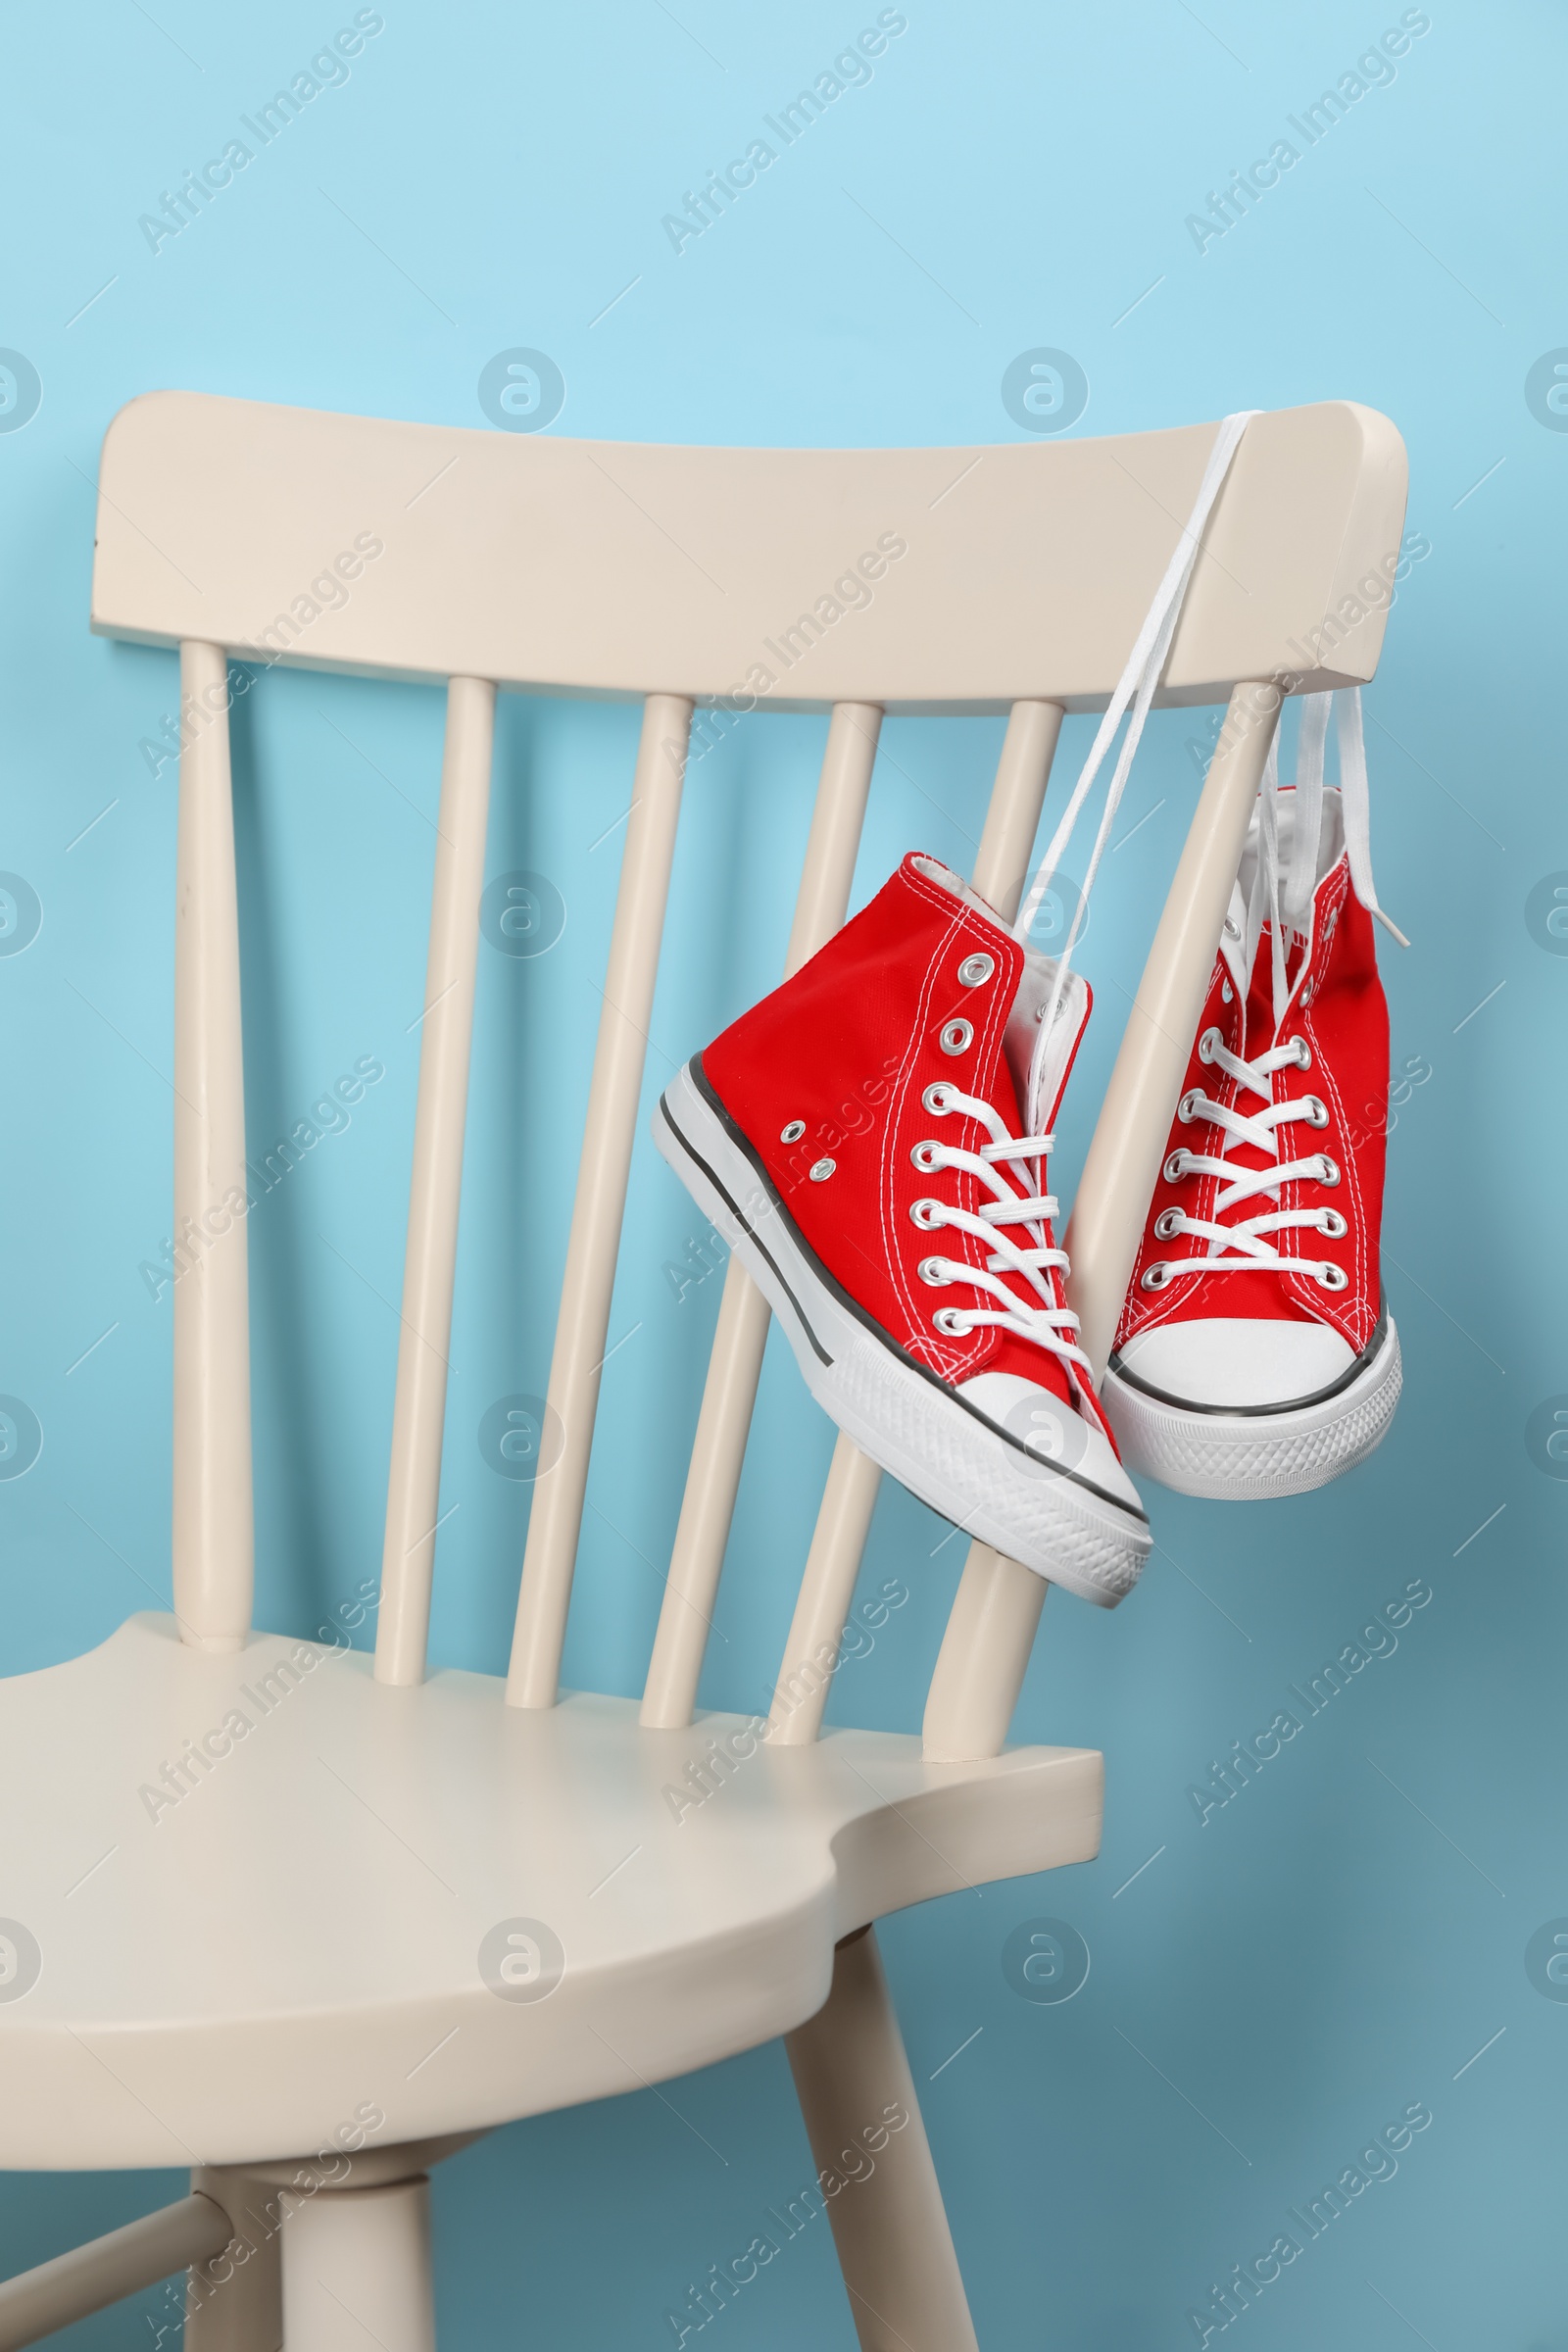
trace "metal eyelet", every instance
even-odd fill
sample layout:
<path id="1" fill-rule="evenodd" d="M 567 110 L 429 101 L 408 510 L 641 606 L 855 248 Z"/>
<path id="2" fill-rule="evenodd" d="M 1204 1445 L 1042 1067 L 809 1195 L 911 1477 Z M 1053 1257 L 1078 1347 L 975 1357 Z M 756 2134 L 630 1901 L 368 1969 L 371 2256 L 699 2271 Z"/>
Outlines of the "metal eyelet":
<path id="1" fill-rule="evenodd" d="M 1169 1268 L 1162 1262 L 1155 1262 L 1147 1269 L 1141 1278 L 1140 1287 L 1144 1292 L 1156 1292 L 1165 1288 L 1169 1278 Z"/>
<path id="2" fill-rule="evenodd" d="M 1317 1167 L 1318 1181 L 1331 1188 L 1338 1186 L 1341 1181 L 1341 1171 L 1336 1161 L 1327 1152 L 1317 1156 Z"/>
<path id="3" fill-rule="evenodd" d="M 1197 1105 L 1204 1100 L 1201 1089 L 1192 1089 L 1183 1095 L 1178 1104 L 1177 1114 L 1181 1123 L 1190 1123 L 1194 1115 Z"/>
<path id="4" fill-rule="evenodd" d="M 1199 1042 L 1198 1051 L 1200 1059 L 1206 1064 L 1212 1060 L 1214 1048 L 1223 1046 L 1223 1034 L 1217 1026 L 1212 1026 L 1202 1034 Z"/>
<path id="5" fill-rule="evenodd" d="M 927 1087 L 922 1097 L 922 1104 L 931 1114 L 939 1116 L 946 1115 L 953 1109 L 952 1097 L 956 1091 L 944 1082 L 937 1082 Z"/>
<path id="6" fill-rule="evenodd" d="M 1233 940 L 1240 940 L 1242 936 L 1241 927 L 1232 915 L 1226 915 L 1224 922 L 1224 933 Z"/>
<path id="7" fill-rule="evenodd" d="M 1319 1212 L 1318 1227 L 1320 1232 L 1328 1238 L 1344 1238 L 1348 1232 L 1348 1221 L 1340 1212 L 1330 1209 Z"/>
<path id="8" fill-rule="evenodd" d="M 808 1171 L 810 1180 L 814 1182 L 823 1182 L 830 1178 L 836 1169 L 836 1162 L 831 1156 L 824 1156 L 816 1161 Z"/>
<path id="9" fill-rule="evenodd" d="M 1319 1129 L 1326 1127 L 1330 1121 L 1327 1107 L 1317 1096 L 1310 1096 L 1304 1099 L 1303 1106 L 1308 1123 L 1313 1127 Z"/>
<path id="10" fill-rule="evenodd" d="M 966 956 L 957 968 L 957 978 L 964 987 L 977 987 L 990 980 L 996 969 L 995 959 L 988 954 L 978 953 Z"/>
<path id="11" fill-rule="evenodd" d="M 928 1138 L 914 1145 L 910 1154 L 912 1164 L 922 1172 L 934 1172 L 940 1164 L 938 1157 L 939 1147 Z"/>
<path id="12" fill-rule="evenodd" d="M 794 1145 L 806 1135 L 806 1122 L 798 1118 L 788 1122 L 781 1130 L 780 1141 L 786 1145 Z"/>
<path id="13" fill-rule="evenodd" d="M 1153 1230 L 1155 1237 L 1163 1241 L 1174 1238 L 1182 1221 L 1182 1212 L 1174 1208 L 1166 1208 L 1154 1221 Z"/>
<path id="14" fill-rule="evenodd" d="M 942 1051 L 950 1056 L 957 1056 L 966 1052 L 972 1043 L 974 1034 L 972 1026 L 968 1021 L 960 1018 L 952 1020 L 945 1024 L 939 1035 L 939 1044 Z"/>
<path id="15" fill-rule="evenodd" d="M 956 1338 L 965 1336 L 967 1327 L 960 1319 L 960 1311 L 953 1308 L 941 1308 L 932 1317 L 933 1326 L 942 1336 Z"/>
<path id="16" fill-rule="evenodd" d="M 922 1231 L 933 1231 L 944 1221 L 940 1213 L 941 1204 L 931 1198 L 919 1198 L 910 1204 L 909 1211 L 910 1220 Z"/>
<path id="17" fill-rule="evenodd" d="M 933 1287 L 946 1287 L 953 1279 L 947 1271 L 947 1261 L 935 1256 L 922 1259 L 917 1268 L 919 1279 Z"/>
<path id="18" fill-rule="evenodd" d="M 1297 1066 L 1304 1071 L 1312 1067 L 1312 1056 L 1311 1052 L 1303 1036 L 1298 1034 L 1288 1042 L 1296 1053 Z"/>
<path id="19" fill-rule="evenodd" d="M 1176 1183 L 1182 1181 L 1188 1171 L 1189 1154 L 1184 1151 L 1178 1149 L 1169 1154 L 1164 1164 L 1163 1175 L 1167 1183 Z"/>
<path id="20" fill-rule="evenodd" d="M 1349 1286 L 1349 1276 L 1345 1270 L 1331 1263 L 1325 1263 L 1316 1274 L 1315 1278 L 1320 1287 L 1335 1293 L 1342 1292 Z"/>

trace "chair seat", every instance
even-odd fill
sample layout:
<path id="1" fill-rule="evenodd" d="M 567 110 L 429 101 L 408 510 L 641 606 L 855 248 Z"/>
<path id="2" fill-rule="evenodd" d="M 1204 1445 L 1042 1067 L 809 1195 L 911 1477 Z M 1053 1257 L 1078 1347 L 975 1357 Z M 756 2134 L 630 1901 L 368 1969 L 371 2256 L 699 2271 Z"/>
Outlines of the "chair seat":
<path id="1" fill-rule="evenodd" d="M 677 1733 L 641 1730 L 635 1701 L 579 1693 L 537 1713 L 507 1708 L 500 1680 L 448 1670 L 412 1689 L 377 1686 L 367 1655 L 258 1634 L 239 1654 L 213 1657 L 182 1644 L 171 1617 L 139 1614 L 88 1655 L 0 1684 L 0 1928 L 21 1957 L 0 1992 L 0 2166 L 23 2169 L 234 2164 L 298 2155 L 372 2133 L 378 2145 L 462 2132 L 635 2088 L 752 2047 L 812 2016 L 829 1992 L 835 1940 L 890 1910 L 964 1886 L 1094 1856 L 1102 1823 L 1102 1760 L 1097 1752 L 1036 1746 L 962 1765 L 924 1763 L 916 1738 L 840 1730 L 798 1749 L 758 1745 L 745 1718 L 710 1714 Z"/>

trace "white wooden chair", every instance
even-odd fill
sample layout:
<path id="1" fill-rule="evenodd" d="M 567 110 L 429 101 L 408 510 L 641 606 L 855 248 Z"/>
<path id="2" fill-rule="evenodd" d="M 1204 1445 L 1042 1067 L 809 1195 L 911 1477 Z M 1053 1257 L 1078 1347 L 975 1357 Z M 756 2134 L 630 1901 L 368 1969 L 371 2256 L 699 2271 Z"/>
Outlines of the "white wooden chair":
<path id="1" fill-rule="evenodd" d="M 557 1688 L 693 705 L 832 712 L 788 956 L 793 969 L 844 920 L 883 712 L 1011 712 L 973 880 L 1007 914 L 1015 908 L 1063 712 L 1103 708 L 1191 504 L 1214 428 L 976 450 L 765 451 L 604 445 L 406 424 L 164 392 L 122 411 L 103 448 L 92 627 L 181 652 L 173 1227 L 191 1261 L 174 1292 L 172 1616 L 137 1615 L 95 1651 L 0 1688 L 0 2164 L 19 2169 L 190 2166 L 189 2199 L 0 2287 L 0 2347 L 16 2345 L 191 2264 L 191 2352 L 425 2352 L 433 2343 L 425 2173 L 436 2157 L 503 2121 L 638 2087 L 784 2034 L 818 2165 L 902 2111 L 871 2177 L 829 2203 L 861 2345 L 949 2352 L 975 2341 L 871 1922 L 954 1887 L 1093 1857 L 1101 1830 L 1100 1755 L 1004 1744 L 1046 1586 L 993 1551 L 970 1551 L 918 1737 L 821 1731 L 829 1660 L 843 1632 L 879 1475 L 841 1439 L 810 1546 L 765 1745 L 736 1717 L 693 1713 L 762 1354 L 767 1310 L 731 1264 L 642 1705 Z M 227 719 L 227 657 L 449 683 L 377 1648 L 374 1659 L 252 1631 L 252 1510 L 240 1008 Z M 643 699 L 644 715 L 549 1390 L 563 1451 L 534 1493 L 509 1682 L 425 1666 L 495 695 L 499 689 Z M 1161 700 L 1230 704 L 1090 1152 L 1070 1239 L 1076 1298 L 1095 1362 L 1104 1361 L 1282 694 L 1368 680 L 1376 664 L 1404 505 L 1404 451 L 1386 418 L 1331 402 L 1254 420 L 1210 521 Z M 865 556 L 873 601 L 830 622 L 818 602 Z M 706 1760 L 724 1798 L 675 1815 L 663 1792 Z M 137 1793 L 168 1763 L 192 1795 L 166 1814 Z M 309 585 L 326 567 L 353 586 L 335 609 Z"/>

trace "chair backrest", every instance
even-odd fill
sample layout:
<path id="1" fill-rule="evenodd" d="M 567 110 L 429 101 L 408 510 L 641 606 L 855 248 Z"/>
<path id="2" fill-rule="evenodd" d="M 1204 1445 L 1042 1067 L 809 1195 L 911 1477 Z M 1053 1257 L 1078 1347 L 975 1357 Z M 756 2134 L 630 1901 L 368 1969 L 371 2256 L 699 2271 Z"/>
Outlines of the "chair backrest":
<path id="1" fill-rule="evenodd" d="M 91 625 L 99 632 L 181 651 L 181 731 L 175 998 L 175 1233 L 190 1271 L 175 1290 L 173 1605 L 188 1642 L 232 1650 L 250 1631 L 252 1534 L 245 1222 L 231 1197 L 245 1183 L 238 941 L 228 761 L 229 658 L 448 683 L 448 702 L 376 1661 L 381 1680 L 416 1683 L 424 1673 L 496 689 L 642 699 L 644 713 L 548 1395 L 562 1452 L 533 1494 L 508 1696 L 523 1707 L 555 1702 L 690 729 L 762 708 L 832 714 L 789 951 L 792 970 L 843 922 L 884 712 L 1010 714 L 973 881 L 1007 915 L 1015 909 L 1063 712 L 1103 709 L 1189 513 L 1216 428 L 1208 424 L 1112 439 L 963 449 L 773 451 L 596 444 L 335 416 L 188 393 L 136 399 L 112 421 L 102 459 Z M 1158 700 L 1229 707 L 1095 1134 L 1073 1222 L 1074 1296 L 1093 1361 L 1103 1365 L 1282 696 L 1369 680 L 1379 656 L 1403 515 L 1406 464 L 1397 431 L 1376 412 L 1337 401 L 1254 418 L 1209 520 Z M 643 1707 L 650 1726 L 690 1722 L 768 1325 L 760 1296 L 731 1264 Z M 927 1703 L 928 1753 L 984 1755 L 1004 1740 L 1045 1589 L 1039 1578 L 974 1546 Z M 877 1472 L 841 1438 L 807 1565 L 774 1704 L 775 1739 L 814 1739 L 876 1493 Z"/>

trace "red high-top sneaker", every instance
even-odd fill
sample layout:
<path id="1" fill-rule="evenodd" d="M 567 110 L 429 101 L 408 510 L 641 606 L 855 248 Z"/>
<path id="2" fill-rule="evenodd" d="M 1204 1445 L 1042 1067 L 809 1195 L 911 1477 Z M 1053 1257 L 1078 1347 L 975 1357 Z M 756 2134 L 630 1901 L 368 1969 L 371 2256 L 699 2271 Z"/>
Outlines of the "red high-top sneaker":
<path id="1" fill-rule="evenodd" d="M 1398 1340 L 1380 1289 L 1379 1254 L 1389 1063 L 1389 1020 L 1373 946 L 1376 904 L 1365 848 L 1364 767 L 1352 775 L 1341 710 L 1344 794 L 1314 786 L 1279 794 L 1277 818 L 1266 788 L 1255 811 L 1187 1075 L 1101 1397 L 1132 1468 L 1183 1493 L 1222 1499 L 1291 1494 L 1322 1485 L 1367 1455 L 1386 1434 L 1402 1386 Z M 1316 738 L 1319 759 L 1329 697 L 1322 697 Z M 1359 711 L 1353 712 L 1353 758 L 1359 761 Z"/>
<path id="2" fill-rule="evenodd" d="M 791 979 L 697 1054 L 663 1094 L 654 1125 L 658 1147 L 755 1278 L 788 1336 L 812 1396 L 857 1445 L 942 1515 L 1041 1574 L 1107 1606 L 1134 1584 L 1151 1544 L 1146 1518 L 1100 1413 L 1060 1285 L 1066 1262 L 1051 1232 L 1057 1204 L 1042 1189 L 1051 1127 L 1090 1007 L 1087 984 L 1068 974 L 1048 1040 L 1042 1024 L 1058 966 L 1023 949 L 989 906 L 935 858 L 911 855 L 874 900 Z"/>

